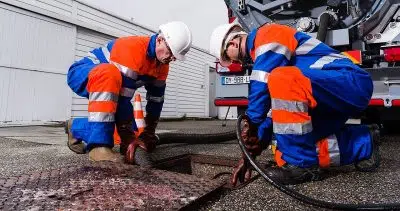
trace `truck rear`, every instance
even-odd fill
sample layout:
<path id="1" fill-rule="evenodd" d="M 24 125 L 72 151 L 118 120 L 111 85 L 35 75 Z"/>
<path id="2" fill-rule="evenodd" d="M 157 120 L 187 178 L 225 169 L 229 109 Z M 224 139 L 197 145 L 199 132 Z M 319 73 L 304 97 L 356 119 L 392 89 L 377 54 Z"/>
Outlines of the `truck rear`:
<path id="1" fill-rule="evenodd" d="M 371 74 L 374 84 L 373 96 L 368 107 L 361 117 L 353 117 L 366 123 L 372 123 L 384 124 L 400 120 L 400 0 L 337 0 L 319 1 L 297 0 L 225 0 L 228 10 L 229 22 L 238 21 L 247 32 L 266 23 L 274 22 L 287 25 L 316 38 L 341 52 L 356 64 L 365 69 Z M 243 113 L 247 107 L 248 84 L 250 80 L 249 75 L 251 68 L 243 67 L 239 64 L 233 64 L 226 68 L 221 66 L 217 63 L 217 71 L 219 75 L 216 90 L 216 98 L 214 102 L 216 106 L 230 106 L 236 108 L 238 114 Z"/>

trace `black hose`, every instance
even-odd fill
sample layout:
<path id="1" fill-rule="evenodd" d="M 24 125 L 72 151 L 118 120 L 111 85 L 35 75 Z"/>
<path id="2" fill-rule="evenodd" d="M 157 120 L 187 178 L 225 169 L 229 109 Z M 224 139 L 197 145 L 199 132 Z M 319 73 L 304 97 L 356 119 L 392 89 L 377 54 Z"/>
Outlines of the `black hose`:
<path id="1" fill-rule="evenodd" d="M 169 144 L 174 143 L 199 144 L 212 144 L 236 139 L 236 134 L 235 129 L 231 131 L 211 134 L 204 134 L 182 133 L 161 133 L 157 134 L 158 140 L 156 144 L 157 145 Z M 144 151 L 140 147 L 136 149 L 135 156 L 135 161 L 137 165 L 144 167 L 151 167 L 155 164 L 153 159 L 150 154 Z"/>
<path id="2" fill-rule="evenodd" d="M 153 158 L 152 160 L 151 154 L 146 152 L 146 151 L 139 147 L 136 149 L 135 156 L 135 163 L 140 166 L 148 168 L 153 167 L 154 163 L 155 165 Z"/>
<path id="3" fill-rule="evenodd" d="M 326 37 L 328 29 L 330 22 L 330 14 L 326 12 L 320 16 L 318 32 L 317 33 L 317 39 L 321 41 L 321 42 L 325 42 Z"/>
<path id="4" fill-rule="evenodd" d="M 226 141 L 235 140 L 236 138 L 236 134 L 235 130 L 232 131 L 209 134 L 203 134 L 181 133 L 161 133 L 156 135 L 159 137 L 159 142 L 156 144 L 158 145 L 176 143 L 199 144 L 209 144 L 222 142 Z"/>
<path id="5" fill-rule="evenodd" d="M 241 137 L 241 123 L 243 119 L 248 119 L 247 115 L 240 115 L 237 121 L 237 127 L 236 131 L 239 144 L 241 149 L 247 158 L 250 163 L 259 174 L 269 183 L 281 191 L 290 196 L 302 202 L 315 206 L 323 208 L 343 210 L 396 210 L 400 209 L 400 203 L 384 204 L 347 204 L 328 202 L 315 199 L 302 194 L 290 188 L 283 185 L 269 177 L 261 168 L 256 161 L 252 157 L 244 145 L 243 141 Z"/>

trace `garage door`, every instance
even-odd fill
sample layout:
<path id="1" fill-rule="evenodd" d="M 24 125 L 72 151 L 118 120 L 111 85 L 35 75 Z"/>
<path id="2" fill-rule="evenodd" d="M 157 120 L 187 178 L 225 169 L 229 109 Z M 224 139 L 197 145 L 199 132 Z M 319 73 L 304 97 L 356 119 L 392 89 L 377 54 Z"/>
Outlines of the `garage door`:
<path id="1" fill-rule="evenodd" d="M 113 37 L 93 31 L 78 27 L 77 33 L 75 53 L 75 61 L 79 60 L 84 57 L 88 56 L 89 51 L 100 46 L 104 46 L 108 41 L 114 39 Z M 88 115 L 87 109 L 88 105 L 88 100 L 77 95 L 73 92 L 72 101 L 72 111 L 71 115 L 74 117 L 87 117 Z"/>
<path id="2" fill-rule="evenodd" d="M 62 121 L 68 118 L 70 114 L 71 104 L 71 96 L 65 81 L 65 76 L 69 65 L 74 59 L 74 47 L 75 27 L 69 24 L 61 22 L 8 5 L 0 3 L 0 47 L 1 45 L 0 57 L 0 124 L 28 124 L 53 121 Z"/>

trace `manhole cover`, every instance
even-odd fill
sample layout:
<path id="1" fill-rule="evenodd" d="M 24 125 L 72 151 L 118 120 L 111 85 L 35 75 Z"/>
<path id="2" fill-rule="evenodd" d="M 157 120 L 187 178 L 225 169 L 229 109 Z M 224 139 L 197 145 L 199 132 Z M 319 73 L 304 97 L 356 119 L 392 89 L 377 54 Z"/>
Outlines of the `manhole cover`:
<path id="1" fill-rule="evenodd" d="M 223 185 L 219 180 L 210 180 L 190 175 L 154 169 L 146 169 L 135 166 L 107 163 L 95 163 L 84 166 L 74 166 L 39 172 L 12 177 L 0 179 L 0 210 L 122 210 L 177 210 L 214 191 Z"/>

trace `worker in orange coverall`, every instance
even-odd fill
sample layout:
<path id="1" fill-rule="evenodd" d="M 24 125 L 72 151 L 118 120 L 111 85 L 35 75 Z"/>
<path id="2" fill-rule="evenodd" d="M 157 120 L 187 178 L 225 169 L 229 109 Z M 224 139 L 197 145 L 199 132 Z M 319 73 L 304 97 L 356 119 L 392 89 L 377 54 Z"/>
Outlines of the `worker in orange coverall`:
<path id="1" fill-rule="evenodd" d="M 249 101 L 246 113 L 250 120 L 245 122 L 242 137 L 249 152 L 255 157 L 261 154 L 262 150 L 268 146 L 274 133 L 277 140 L 277 147 L 275 155 L 277 167 L 272 167 L 267 171 L 270 177 L 284 184 L 295 184 L 309 181 L 320 180 L 320 168 L 351 164 L 355 164 L 359 169 L 371 170 L 379 166 L 379 156 L 378 149 L 379 131 L 377 126 L 355 125 L 344 125 L 351 116 L 357 116 L 368 106 L 373 90 L 373 84 L 369 73 L 354 64 L 345 56 L 316 39 L 302 32 L 298 32 L 294 29 L 287 26 L 276 24 L 266 24 L 248 33 L 237 23 L 220 25 L 213 32 L 210 43 L 210 52 L 218 59 L 222 66 L 228 66 L 234 61 L 244 64 L 250 60 L 253 64 L 250 79 Z M 245 179 L 250 179 L 250 171 L 246 166 L 243 158 L 234 172 L 231 184 L 236 185 L 239 175 L 245 175 Z M 272 116 L 267 115 L 271 109 Z"/>
<path id="2" fill-rule="evenodd" d="M 97 48 L 89 52 L 88 56 L 74 63 L 69 69 L 67 81 L 71 89 L 78 95 L 89 99 L 88 112 L 88 118 L 75 118 L 67 121 L 68 145 L 71 150 L 77 153 L 89 152 L 89 159 L 95 161 L 111 161 L 116 162 L 120 160 L 118 154 L 113 152 L 113 137 L 115 125 L 121 138 L 120 152 L 124 155 L 128 163 L 134 163 L 134 156 L 137 146 L 148 152 L 154 151 L 156 138 L 155 132 L 163 105 L 167 78 L 169 70 L 169 62 L 177 60 L 184 60 L 186 53 L 190 50 L 192 42 L 192 35 L 187 25 L 182 22 L 175 21 L 164 24 L 159 27 L 159 33 L 149 36 L 131 36 L 119 38 L 111 41 L 103 47 Z M 135 138 L 133 131 L 135 124 L 131 100 L 136 90 L 143 85 L 147 91 L 147 100 L 145 121 L 146 125 L 139 137 Z"/>

